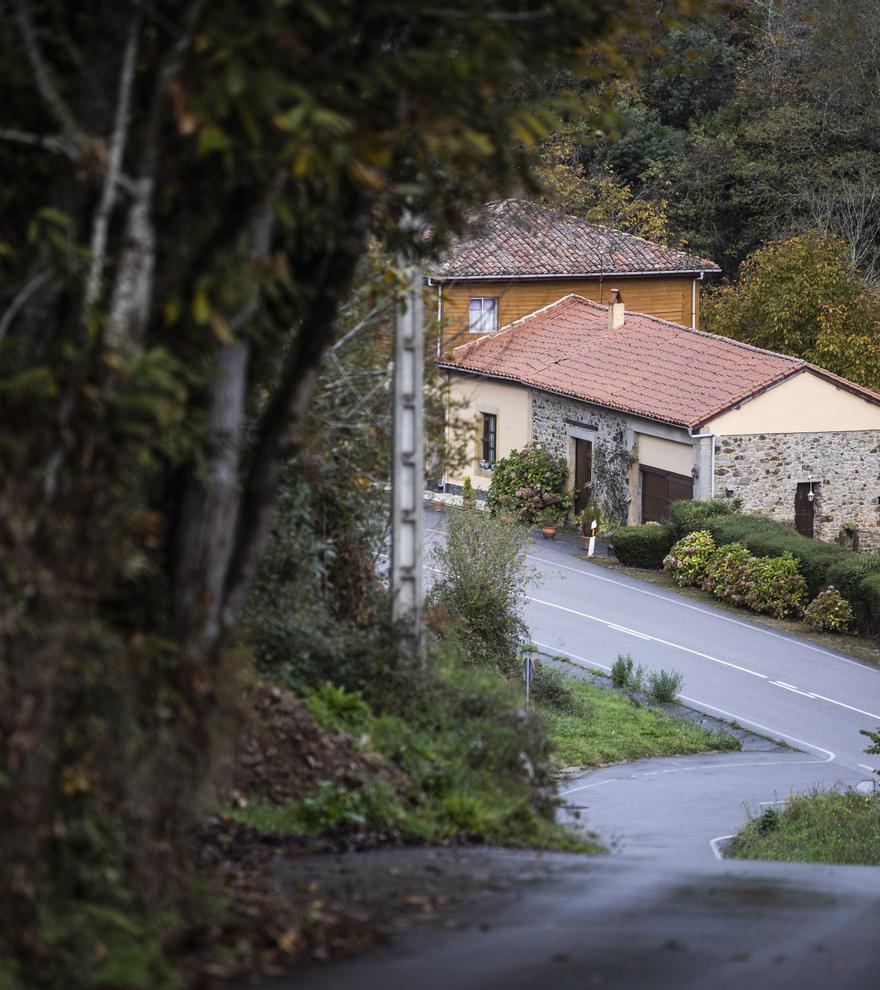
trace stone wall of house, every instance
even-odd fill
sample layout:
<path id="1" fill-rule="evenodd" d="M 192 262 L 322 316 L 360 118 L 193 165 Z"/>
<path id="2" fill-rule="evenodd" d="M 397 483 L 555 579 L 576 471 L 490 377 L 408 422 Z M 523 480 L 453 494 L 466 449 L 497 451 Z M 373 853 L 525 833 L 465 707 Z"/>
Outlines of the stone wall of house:
<path id="1" fill-rule="evenodd" d="M 633 463 L 634 435 L 627 416 L 583 402 L 539 391 L 532 391 L 532 439 L 558 456 L 569 458 L 569 446 L 572 426 L 579 426 L 593 433 L 593 461 L 594 497 L 604 514 L 620 521 L 626 521 L 631 498 L 630 485 L 630 471 Z"/>
<path id="2" fill-rule="evenodd" d="M 782 521 L 793 522 L 796 486 L 813 476 L 816 493 L 814 522 L 816 538 L 835 541 L 843 524 L 854 524 L 859 528 L 860 549 L 880 549 L 880 507 L 876 504 L 880 489 L 880 431 L 855 431 L 792 434 L 754 434 L 719 437 L 715 442 L 716 495 L 723 496 L 729 493 L 741 500 L 743 510 L 767 515 Z"/>

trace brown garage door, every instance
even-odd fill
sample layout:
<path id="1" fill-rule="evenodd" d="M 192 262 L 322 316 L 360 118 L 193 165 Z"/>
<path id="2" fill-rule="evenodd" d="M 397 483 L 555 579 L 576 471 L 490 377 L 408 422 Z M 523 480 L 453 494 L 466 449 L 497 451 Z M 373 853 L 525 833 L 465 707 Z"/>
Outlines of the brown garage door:
<path id="1" fill-rule="evenodd" d="M 642 498 L 642 522 L 661 521 L 668 517 L 669 504 L 673 501 L 693 498 L 693 478 L 647 468 L 641 468 Z"/>

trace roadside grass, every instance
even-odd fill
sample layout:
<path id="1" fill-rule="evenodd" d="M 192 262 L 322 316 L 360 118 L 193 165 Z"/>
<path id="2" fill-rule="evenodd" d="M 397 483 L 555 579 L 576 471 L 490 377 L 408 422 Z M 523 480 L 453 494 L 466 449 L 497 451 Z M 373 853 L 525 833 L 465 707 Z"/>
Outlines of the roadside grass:
<path id="1" fill-rule="evenodd" d="M 625 576 L 637 579 L 728 613 L 743 621 L 768 627 L 772 630 L 805 639 L 823 648 L 840 653 L 880 668 L 880 637 L 871 637 L 853 633 L 843 633 L 813 632 L 802 622 L 791 619 L 779 619 L 727 605 L 708 593 L 694 587 L 677 587 L 668 573 L 658 570 L 630 567 L 608 558 L 593 557 L 588 560 L 584 557 L 584 561 Z"/>
<path id="2" fill-rule="evenodd" d="M 385 767 L 351 787 L 326 779 L 312 792 L 282 806 L 251 797 L 244 807 L 223 809 L 231 819 L 280 834 L 315 835 L 344 831 L 391 831 L 403 842 L 472 842 L 595 853 L 605 851 L 587 835 L 554 821 L 556 800 L 550 742 L 542 718 L 528 716 L 522 709 L 522 696 L 498 673 L 450 656 L 438 660 L 416 689 L 422 695 L 405 711 L 376 711 L 358 694 L 327 683 L 304 698 L 316 722 L 329 731 L 345 733 L 362 752 L 381 754 Z"/>
<path id="3" fill-rule="evenodd" d="M 771 808 L 759 815 L 752 816 L 732 840 L 730 852 L 732 858 L 853 865 L 880 865 L 880 796 L 861 794 L 855 791 L 841 792 L 816 788 L 808 794 L 791 796 L 781 810 Z"/>
<path id="4" fill-rule="evenodd" d="M 611 763 L 651 757 L 695 754 L 710 751 L 740 750 L 742 746 L 737 739 L 727 733 L 709 730 L 674 717 L 659 709 L 640 704 L 600 684 L 567 676 L 568 685 L 575 702 L 567 711 L 543 703 L 539 708 L 547 724 L 551 740 L 553 757 L 559 766 L 601 766 Z"/>

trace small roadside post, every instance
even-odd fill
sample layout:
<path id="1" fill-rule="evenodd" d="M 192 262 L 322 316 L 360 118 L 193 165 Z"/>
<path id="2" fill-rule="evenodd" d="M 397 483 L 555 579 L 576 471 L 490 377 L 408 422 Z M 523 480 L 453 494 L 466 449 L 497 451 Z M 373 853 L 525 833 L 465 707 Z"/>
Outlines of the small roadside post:
<path id="1" fill-rule="evenodd" d="M 535 675 L 535 662 L 532 657 L 524 653 L 523 656 L 523 674 L 525 685 L 525 702 L 527 710 L 530 706 L 530 687 Z"/>
<path id="2" fill-rule="evenodd" d="M 595 551 L 595 546 L 598 521 L 594 519 L 591 523 L 591 533 L 588 546 L 588 558 L 593 556 Z"/>

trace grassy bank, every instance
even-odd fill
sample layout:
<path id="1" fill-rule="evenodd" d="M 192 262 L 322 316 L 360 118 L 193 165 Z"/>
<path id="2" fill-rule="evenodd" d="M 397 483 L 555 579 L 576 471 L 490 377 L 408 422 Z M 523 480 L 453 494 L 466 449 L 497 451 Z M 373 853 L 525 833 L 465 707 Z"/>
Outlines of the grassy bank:
<path id="1" fill-rule="evenodd" d="M 880 865 L 880 797 L 849 791 L 817 790 L 808 794 L 791 796 L 781 809 L 770 808 L 759 815 L 752 816 L 732 841 L 731 854 L 734 858 L 802 862 Z"/>
<path id="2" fill-rule="evenodd" d="M 691 754 L 715 750 L 740 749 L 740 744 L 733 736 L 720 732 L 713 732 L 671 716 L 659 709 L 641 705 L 598 683 L 569 677 L 565 679 L 572 696 L 570 704 L 565 707 L 542 704 L 540 708 L 550 735 L 553 758 L 559 766 L 600 766 L 610 763 L 652 757 Z"/>

